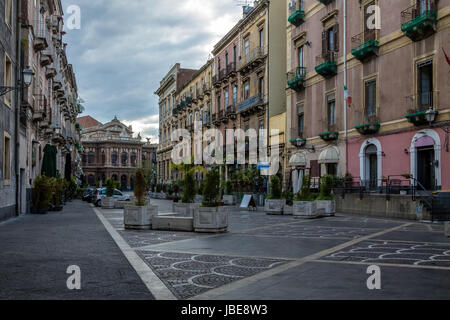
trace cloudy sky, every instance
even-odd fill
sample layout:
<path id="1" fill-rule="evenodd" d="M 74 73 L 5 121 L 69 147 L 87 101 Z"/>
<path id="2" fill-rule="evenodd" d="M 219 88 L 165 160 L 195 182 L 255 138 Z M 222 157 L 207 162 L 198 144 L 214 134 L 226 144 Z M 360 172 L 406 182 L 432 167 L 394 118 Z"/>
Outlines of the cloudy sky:
<path id="1" fill-rule="evenodd" d="M 136 134 L 140 132 L 143 137 L 153 137 L 152 141 L 157 140 L 158 124 L 158 98 L 154 94 L 162 78 L 177 61 L 185 68 L 199 68 L 205 63 L 216 42 L 227 33 L 240 18 L 242 9 L 238 5 L 246 1 L 229 0 L 66 0 L 62 1 L 67 20 L 68 16 L 67 8 L 71 5 L 78 5 L 81 10 L 81 30 L 68 30 L 64 41 L 68 43 L 67 53 L 76 73 L 79 95 L 85 102 L 86 112 L 82 115 L 90 115 L 104 123 L 110 121 L 115 115 L 126 124 L 131 124 Z"/>

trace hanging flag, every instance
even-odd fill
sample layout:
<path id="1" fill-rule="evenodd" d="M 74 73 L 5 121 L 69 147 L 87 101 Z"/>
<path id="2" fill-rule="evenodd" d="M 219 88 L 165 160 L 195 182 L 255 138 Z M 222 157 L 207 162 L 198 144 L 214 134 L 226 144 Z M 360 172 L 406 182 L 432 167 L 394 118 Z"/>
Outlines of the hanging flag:
<path id="1" fill-rule="evenodd" d="M 345 99 L 347 102 L 348 107 L 351 107 L 352 101 L 352 97 L 350 96 L 348 88 L 345 85 L 344 87 L 344 91 Z"/>
<path id="2" fill-rule="evenodd" d="M 450 59 L 447 55 L 444 49 L 444 48 L 442 48 L 443 51 L 447 62 L 450 66 Z"/>

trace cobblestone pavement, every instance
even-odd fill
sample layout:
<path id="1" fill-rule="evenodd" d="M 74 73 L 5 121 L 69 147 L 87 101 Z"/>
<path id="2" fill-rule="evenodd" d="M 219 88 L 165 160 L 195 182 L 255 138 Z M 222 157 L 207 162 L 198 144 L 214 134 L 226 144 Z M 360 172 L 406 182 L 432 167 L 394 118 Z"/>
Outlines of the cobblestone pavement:
<path id="1" fill-rule="evenodd" d="M 286 261 L 263 259 L 207 255 L 198 255 L 182 253 L 159 252 L 149 251 L 138 251 L 139 254 L 145 261 L 166 284 L 173 293 L 180 299 L 188 299 L 204 292 L 256 274 L 284 263 Z"/>
<path id="2" fill-rule="evenodd" d="M 123 230 L 123 210 L 99 210 L 120 236 L 177 299 L 398 299 L 444 299 L 450 297 L 450 238 L 444 237 L 443 225 L 339 214 L 335 217 L 311 220 L 303 220 L 290 216 L 272 216 L 259 212 L 240 211 L 236 208 L 229 208 L 229 224 L 228 233 L 216 235 L 181 232 L 155 231 L 137 231 Z M 367 289 L 367 267 L 374 264 L 383 266 L 383 289 L 377 296 Z M 172 202 L 152 199 L 152 204 L 158 205 L 160 213 L 171 213 Z"/>

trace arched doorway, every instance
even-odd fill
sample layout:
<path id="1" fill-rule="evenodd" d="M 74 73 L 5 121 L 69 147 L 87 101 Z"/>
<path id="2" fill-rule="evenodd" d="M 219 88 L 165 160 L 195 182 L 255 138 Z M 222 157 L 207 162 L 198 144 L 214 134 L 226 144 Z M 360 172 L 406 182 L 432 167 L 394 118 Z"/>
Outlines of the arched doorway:
<path id="1" fill-rule="evenodd" d="M 437 132 L 430 129 L 429 129 L 418 132 L 413 138 L 410 151 L 411 157 L 411 175 L 419 182 L 421 186 L 427 190 L 433 190 L 440 189 L 442 184 L 441 181 L 441 149 L 440 138 Z"/>
<path id="2" fill-rule="evenodd" d="M 135 182 L 134 177 L 130 177 L 130 190 L 134 190 L 134 188 Z"/>
<path id="3" fill-rule="evenodd" d="M 382 187 L 383 180 L 382 177 L 383 172 L 382 169 L 382 159 L 383 155 L 382 148 L 381 144 L 379 140 L 375 138 L 370 138 L 364 142 L 361 146 L 359 157 L 360 157 L 360 175 L 362 183 L 367 187 L 371 189 L 375 189 L 378 187 Z"/>
<path id="4" fill-rule="evenodd" d="M 122 175 L 121 178 L 121 190 L 123 191 L 127 190 L 127 177 L 126 175 Z"/>

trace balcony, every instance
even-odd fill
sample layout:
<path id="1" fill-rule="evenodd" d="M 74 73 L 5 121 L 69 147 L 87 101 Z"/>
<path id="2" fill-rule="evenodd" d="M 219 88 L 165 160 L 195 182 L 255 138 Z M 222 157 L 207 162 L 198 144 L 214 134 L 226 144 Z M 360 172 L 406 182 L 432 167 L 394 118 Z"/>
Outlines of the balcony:
<path id="1" fill-rule="evenodd" d="M 264 98 L 260 95 L 262 94 L 258 94 L 245 100 L 238 104 L 238 112 L 244 114 L 244 116 L 254 112 L 264 111 L 265 109 L 265 103 Z"/>
<path id="2" fill-rule="evenodd" d="M 227 64 L 226 73 L 226 77 L 235 77 L 236 75 L 236 63 L 234 62 Z"/>
<path id="3" fill-rule="evenodd" d="M 289 22 L 293 25 L 297 27 L 301 25 L 305 20 L 305 11 L 303 10 L 290 10 L 290 15 L 288 19 Z"/>
<path id="4" fill-rule="evenodd" d="M 222 123 L 227 123 L 229 119 L 228 119 L 225 111 L 224 110 L 220 110 L 219 113 L 219 118 Z"/>
<path id="5" fill-rule="evenodd" d="M 211 94 L 211 87 L 209 83 L 205 83 L 204 85 L 203 83 L 203 93 L 206 95 L 210 96 Z"/>
<path id="6" fill-rule="evenodd" d="M 203 126 L 209 128 L 211 125 L 211 118 L 209 114 L 205 114 L 203 118 Z"/>
<path id="7" fill-rule="evenodd" d="M 46 78 L 49 79 L 53 79 L 57 74 L 57 72 L 55 68 L 53 67 L 48 67 L 46 71 Z"/>
<path id="8" fill-rule="evenodd" d="M 437 30 L 437 12 L 436 5 L 435 1 L 429 0 L 423 5 L 426 7 L 422 8 L 419 4 L 423 2 L 422 1 L 415 5 L 401 12 L 401 18 L 402 24 L 401 29 L 404 34 L 413 41 L 419 41 L 424 39 L 434 34 Z"/>
<path id="9" fill-rule="evenodd" d="M 235 103 L 234 102 L 233 104 L 228 106 L 226 109 L 226 116 L 231 120 L 235 120 L 237 118 L 236 107 Z"/>
<path id="10" fill-rule="evenodd" d="M 291 131 L 291 137 L 292 137 L 289 141 L 291 144 L 292 145 L 298 148 L 306 147 L 307 139 L 303 137 L 303 132 L 299 132 L 301 131 L 297 128 L 292 128 Z"/>
<path id="11" fill-rule="evenodd" d="M 287 73 L 287 86 L 291 89 L 297 91 L 304 89 L 304 85 L 306 76 L 306 68 L 302 67 L 297 67 L 296 69 L 292 71 Z"/>
<path id="12" fill-rule="evenodd" d="M 319 132 L 319 136 L 322 140 L 327 142 L 334 141 L 338 140 L 339 136 L 339 132 L 335 131 L 329 131 L 320 133 Z"/>
<path id="13" fill-rule="evenodd" d="M 316 58 L 316 62 L 317 66 L 315 68 L 316 72 L 321 75 L 325 78 L 330 78 L 336 75 L 337 73 L 337 54 L 336 52 L 332 52 L 330 51 L 323 55 L 317 56 Z"/>
<path id="14" fill-rule="evenodd" d="M 217 74 L 213 77 L 213 85 L 215 88 L 219 88 L 221 85 L 221 79 L 220 75 L 221 71 L 220 69 Z"/>
<path id="15" fill-rule="evenodd" d="M 365 123 L 361 125 L 355 126 L 355 129 L 362 135 L 370 135 L 377 134 L 379 131 L 381 127 L 380 121 L 374 117 L 369 117 L 368 121 Z"/>
<path id="16" fill-rule="evenodd" d="M 239 65 L 239 71 L 241 74 L 245 74 L 249 72 L 263 63 L 265 58 L 264 49 L 263 47 L 258 47 L 254 49 L 248 54 L 243 57 Z"/>
<path id="17" fill-rule="evenodd" d="M 34 96 L 33 117 L 33 121 L 39 122 L 42 121 L 46 119 L 47 111 L 47 100 L 45 96 L 41 94 L 35 94 Z"/>
<path id="18" fill-rule="evenodd" d="M 428 92 L 422 93 L 418 95 L 414 95 L 406 97 L 406 100 L 408 108 L 408 114 L 404 116 L 408 121 L 416 126 L 421 126 L 429 124 L 435 122 L 438 115 L 439 114 L 438 107 L 439 92 Z"/>
<path id="19" fill-rule="evenodd" d="M 45 49 L 49 46 L 51 41 L 50 40 L 49 34 L 45 21 L 43 20 L 37 19 L 39 20 L 34 20 L 33 26 L 34 34 L 34 42 L 33 44 L 35 51 L 39 52 Z"/>
<path id="20" fill-rule="evenodd" d="M 379 47 L 379 41 L 377 40 L 377 36 L 378 30 L 369 30 L 352 37 L 351 42 L 352 40 L 352 48 L 351 52 L 354 57 L 359 60 L 363 61 L 373 56 L 378 55 Z"/>
<path id="21" fill-rule="evenodd" d="M 52 46 L 51 45 L 45 49 L 42 53 L 40 57 L 40 61 L 41 67 L 45 67 L 49 65 L 54 62 L 54 55 Z"/>
<path id="22" fill-rule="evenodd" d="M 220 122 L 219 113 L 216 113 L 212 114 L 212 122 L 215 126 L 219 126 L 220 124 Z"/>

